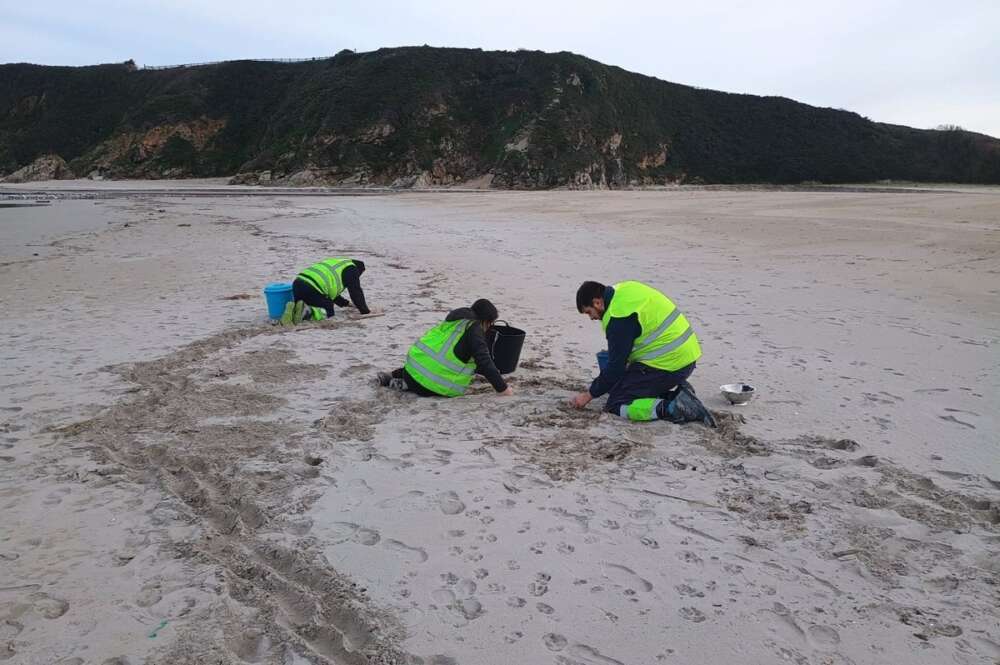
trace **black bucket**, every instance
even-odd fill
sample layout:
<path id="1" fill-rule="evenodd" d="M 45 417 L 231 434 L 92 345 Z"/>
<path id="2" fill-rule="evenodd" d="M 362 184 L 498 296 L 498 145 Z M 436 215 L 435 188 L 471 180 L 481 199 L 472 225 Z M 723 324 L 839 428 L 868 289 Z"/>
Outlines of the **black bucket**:
<path id="1" fill-rule="evenodd" d="M 502 374 L 510 374 L 516 370 L 525 337 L 525 331 L 515 327 L 509 326 L 505 320 L 502 325 L 493 325 L 486 334 L 486 339 L 491 355 L 498 370 Z"/>

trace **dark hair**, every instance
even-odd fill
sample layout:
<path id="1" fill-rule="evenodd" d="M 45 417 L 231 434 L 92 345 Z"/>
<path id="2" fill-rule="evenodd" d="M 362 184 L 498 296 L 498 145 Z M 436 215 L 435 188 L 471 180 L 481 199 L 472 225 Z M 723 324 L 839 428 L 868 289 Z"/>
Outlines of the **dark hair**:
<path id="1" fill-rule="evenodd" d="M 358 275 L 364 273 L 366 267 L 363 261 L 355 259 L 351 260 L 358 269 Z"/>
<path id="2" fill-rule="evenodd" d="M 498 311 L 494 305 L 487 299 L 479 299 L 474 302 L 471 308 L 479 321 L 484 321 L 492 323 L 498 319 Z"/>
<path id="3" fill-rule="evenodd" d="M 582 313 L 585 307 L 591 306 L 594 299 L 600 299 L 604 297 L 606 286 L 598 282 L 592 281 L 584 281 L 578 289 L 576 296 L 576 302 L 578 311 Z"/>

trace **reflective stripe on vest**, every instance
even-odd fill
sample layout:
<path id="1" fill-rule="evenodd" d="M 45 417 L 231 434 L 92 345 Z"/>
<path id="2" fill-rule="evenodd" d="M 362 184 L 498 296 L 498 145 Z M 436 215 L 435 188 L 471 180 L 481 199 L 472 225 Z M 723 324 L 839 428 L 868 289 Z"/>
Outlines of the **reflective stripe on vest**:
<path id="1" fill-rule="evenodd" d="M 673 371 L 683 368 L 698 359 L 701 354 L 700 346 L 692 328 L 677 306 L 660 292 L 640 282 L 630 281 L 614 285 L 615 293 L 602 319 L 602 325 L 606 331 L 611 318 L 625 318 L 636 314 L 642 329 L 628 357 L 628 363 L 641 362 L 654 368 Z"/>
<path id="2" fill-rule="evenodd" d="M 635 355 L 635 360 L 643 361 L 660 357 L 679 348 L 688 341 L 693 334 L 693 330 L 689 325 L 681 336 L 666 345 L 647 352 L 640 355 Z M 639 352 L 633 352 L 634 354 Z"/>
<path id="3" fill-rule="evenodd" d="M 301 272 L 298 276 L 312 285 L 320 292 L 326 295 L 331 299 L 337 298 L 344 289 L 342 274 L 345 269 L 354 263 L 351 259 L 341 258 L 330 258 L 315 264 Z"/>
<path id="4" fill-rule="evenodd" d="M 438 352 L 434 351 L 422 341 L 418 341 L 414 345 L 430 356 L 453 371 L 464 374 L 469 373 L 468 368 L 458 363 L 454 363 L 448 358 L 445 350 Z M 444 348 L 447 349 L 451 340 L 449 339 Z M 459 333 L 464 331 L 455 331 Z"/>
<path id="5" fill-rule="evenodd" d="M 681 314 L 679 308 L 675 306 L 674 309 L 666 319 L 653 331 L 639 339 L 634 344 L 633 351 L 640 349 L 657 338 L 668 329 Z"/>
<path id="6" fill-rule="evenodd" d="M 470 383 L 475 372 L 475 362 L 463 364 L 454 354 L 454 349 L 461 337 L 474 322 L 467 320 L 445 321 L 431 329 L 410 348 L 405 366 L 415 380 L 427 389 L 444 396 L 455 396 L 463 394 Z M 452 328 L 446 339 L 439 341 L 442 335 L 448 328 Z M 440 342 L 440 349 L 433 349 Z"/>

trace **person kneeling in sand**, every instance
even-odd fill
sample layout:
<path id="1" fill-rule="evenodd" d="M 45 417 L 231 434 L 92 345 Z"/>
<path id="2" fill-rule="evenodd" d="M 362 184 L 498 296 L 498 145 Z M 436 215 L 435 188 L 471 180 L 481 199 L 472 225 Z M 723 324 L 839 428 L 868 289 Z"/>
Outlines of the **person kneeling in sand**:
<path id="1" fill-rule="evenodd" d="M 293 301 L 288 304 L 280 320 L 282 325 L 294 325 L 306 320 L 320 321 L 334 316 L 335 306 L 344 307 L 353 304 L 361 315 L 368 315 L 372 313 L 367 305 L 360 281 L 360 276 L 366 269 L 363 261 L 345 258 L 328 258 L 313 265 L 299 273 L 293 283 Z M 350 294 L 350 302 L 341 295 L 345 289 Z"/>
<path id="2" fill-rule="evenodd" d="M 409 350 L 405 365 L 391 372 L 379 372 L 377 378 L 379 385 L 426 396 L 456 397 L 464 394 L 475 374 L 482 374 L 500 395 L 514 394 L 495 365 L 486 343 L 485 334 L 498 318 L 497 308 L 487 299 L 479 299 L 470 307 L 452 310 L 443 321 L 426 332 Z"/>
<path id="3" fill-rule="evenodd" d="M 587 280 L 578 289 L 576 299 L 578 311 L 589 316 L 591 320 L 600 320 L 608 342 L 608 363 L 587 391 L 575 395 L 570 402 L 574 407 L 583 408 L 593 399 L 608 393 L 605 410 L 635 421 L 662 419 L 677 423 L 696 421 L 715 428 L 715 420 L 697 397 L 687 380 L 694 370 L 696 360 L 702 355 L 698 339 L 687 320 L 671 300 L 655 289 L 637 281 L 626 281 L 610 286 Z"/>

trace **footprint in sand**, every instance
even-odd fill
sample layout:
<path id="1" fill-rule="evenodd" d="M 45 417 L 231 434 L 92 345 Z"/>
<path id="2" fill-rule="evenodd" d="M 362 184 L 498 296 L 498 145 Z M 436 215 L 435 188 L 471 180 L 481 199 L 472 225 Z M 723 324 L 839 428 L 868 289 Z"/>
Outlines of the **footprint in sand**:
<path id="1" fill-rule="evenodd" d="M 838 439 L 835 441 L 828 441 L 823 445 L 831 450 L 845 450 L 849 452 L 856 450 L 862 446 L 858 442 L 851 439 Z"/>
<path id="2" fill-rule="evenodd" d="M 616 574 L 613 576 L 625 581 L 629 586 L 637 588 L 645 592 L 650 592 L 653 588 L 653 584 L 640 576 L 633 570 L 623 565 L 604 562 L 605 572 L 605 577 L 614 577 L 607 574 L 609 572 Z"/>
<path id="3" fill-rule="evenodd" d="M 544 595 L 549 591 L 548 583 L 551 579 L 551 576 L 545 573 L 539 573 L 536 576 L 534 581 L 528 585 L 528 591 L 533 596 L 539 597 Z"/>
<path id="4" fill-rule="evenodd" d="M 543 603 L 537 603 L 536 606 L 537 611 L 541 613 L 546 615 L 550 615 L 554 613 L 554 608 L 547 604 Z"/>
<path id="5" fill-rule="evenodd" d="M 835 645 L 840 643 L 840 637 L 838 632 L 834 629 L 828 626 L 813 624 L 808 627 L 807 632 L 809 638 L 817 647 L 826 647 Z"/>
<path id="6" fill-rule="evenodd" d="M 686 584 L 682 584 L 674 587 L 680 596 L 684 596 L 702 598 L 705 596 L 704 592 L 699 591 L 691 586 Z"/>
<path id="7" fill-rule="evenodd" d="M 56 619 L 66 614 L 69 608 L 69 603 L 64 600 L 50 596 L 44 593 L 34 593 L 29 596 L 29 599 L 32 603 L 33 609 L 47 619 Z"/>
<path id="8" fill-rule="evenodd" d="M 682 551 L 677 553 L 677 556 L 682 562 L 694 565 L 701 566 L 703 565 L 703 560 L 698 555 L 693 552 L 689 551 Z"/>
<path id="9" fill-rule="evenodd" d="M 683 607 L 678 610 L 678 614 L 685 619 L 697 623 L 705 621 L 706 617 L 703 612 L 693 607 Z"/>
<path id="10" fill-rule="evenodd" d="M 543 644 L 551 651 L 555 652 L 562 651 L 567 645 L 567 641 L 565 637 L 559 634 L 549 633 L 542 637 Z"/>
<path id="11" fill-rule="evenodd" d="M 458 600 L 451 605 L 451 609 L 459 613 L 467 620 L 472 621 L 486 613 L 480 602 L 475 598 L 465 598 L 467 599 Z"/>
<path id="12" fill-rule="evenodd" d="M 154 583 L 154 584 L 144 587 L 136 597 L 135 601 L 137 606 L 145 608 L 154 605 L 162 600 L 162 594 L 159 585 Z"/>
<path id="13" fill-rule="evenodd" d="M 867 455 L 859 458 L 854 461 L 854 465 L 858 466 L 870 468 L 877 466 L 879 461 L 877 456 L 873 455 Z"/>
<path id="14" fill-rule="evenodd" d="M 381 539 L 380 534 L 375 530 L 364 528 L 357 524 L 345 522 L 335 522 L 331 526 L 333 532 L 332 543 L 335 545 L 350 542 L 370 546 L 377 544 Z"/>
<path id="15" fill-rule="evenodd" d="M 809 462 L 813 467 L 824 470 L 836 468 L 844 465 L 844 462 L 835 458 L 824 456 L 819 456 Z"/>
<path id="16" fill-rule="evenodd" d="M 584 644 L 575 644 L 569 647 L 569 653 L 572 657 L 572 661 L 568 659 L 564 662 L 583 665 L 625 665 L 622 661 L 606 656 L 595 648 Z M 558 660 L 562 660 L 561 656 Z"/>
<path id="17" fill-rule="evenodd" d="M 772 610 L 766 610 L 778 619 L 772 623 L 773 630 L 784 637 L 787 641 L 792 641 L 804 644 L 806 640 L 806 633 L 796 621 L 790 609 L 781 603 L 775 602 Z"/>
<path id="18" fill-rule="evenodd" d="M 456 515 L 462 513 L 466 507 L 457 494 L 453 491 L 446 491 L 437 495 L 436 500 L 441 512 L 447 515 Z"/>
<path id="19" fill-rule="evenodd" d="M 431 592 L 431 597 L 434 602 L 439 605 L 448 606 L 456 600 L 456 595 L 451 589 L 440 588 L 442 589 L 437 589 Z"/>
<path id="20" fill-rule="evenodd" d="M 409 546 L 397 540 L 385 540 L 383 546 L 411 563 L 423 563 L 428 560 L 428 556 L 426 552 L 423 548 Z"/>

